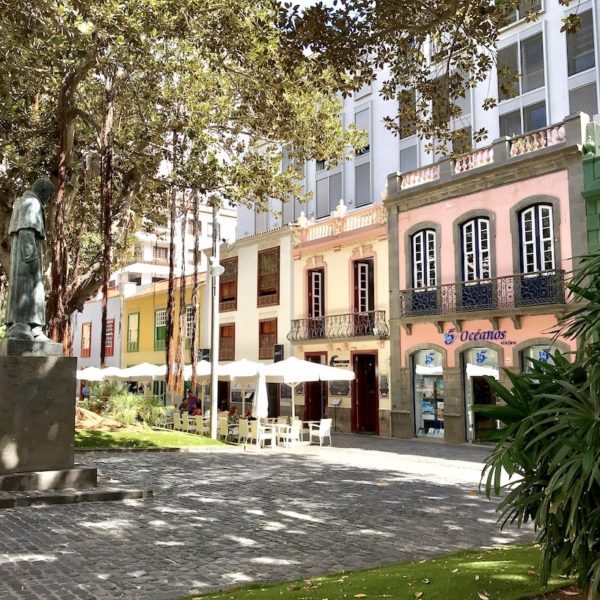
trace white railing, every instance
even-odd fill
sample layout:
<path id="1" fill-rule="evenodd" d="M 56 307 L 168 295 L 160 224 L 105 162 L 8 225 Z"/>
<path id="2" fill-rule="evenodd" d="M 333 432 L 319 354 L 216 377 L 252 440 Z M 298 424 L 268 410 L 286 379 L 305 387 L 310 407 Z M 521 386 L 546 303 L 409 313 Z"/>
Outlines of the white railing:
<path id="1" fill-rule="evenodd" d="M 566 138 L 564 124 L 559 124 L 514 138 L 510 142 L 510 157 L 518 156 L 542 149 L 546 147 L 564 142 Z"/>
<path id="2" fill-rule="evenodd" d="M 493 147 L 487 147 L 481 149 L 475 150 L 467 154 L 459 156 L 454 162 L 454 173 L 456 174 L 465 172 L 494 162 L 494 151 Z"/>
<path id="3" fill-rule="evenodd" d="M 402 175 L 401 190 L 407 189 L 433 181 L 438 180 L 440 176 L 440 169 L 439 165 L 434 165 L 426 167 Z"/>

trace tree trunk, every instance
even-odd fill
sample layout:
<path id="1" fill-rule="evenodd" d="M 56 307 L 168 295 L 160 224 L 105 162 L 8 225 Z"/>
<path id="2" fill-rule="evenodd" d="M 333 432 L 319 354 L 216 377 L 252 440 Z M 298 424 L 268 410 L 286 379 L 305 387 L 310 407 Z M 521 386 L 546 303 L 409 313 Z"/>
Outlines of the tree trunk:
<path id="1" fill-rule="evenodd" d="M 171 191 L 170 208 L 169 269 L 167 306 L 166 325 L 166 374 L 167 394 L 171 393 L 171 398 L 173 402 L 175 376 L 173 368 L 174 348 L 174 339 L 175 277 L 175 238 L 177 211 L 177 190 L 174 184 Z M 172 152 L 173 162 L 172 167 L 174 173 L 176 169 L 176 161 L 178 145 L 178 136 L 176 132 L 173 132 L 173 148 Z"/>
<path id="2" fill-rule="evenodd" d="M 63 294 L 65 289 L 64 268 L 65 261 L 64 228 L 65 200 L 68 169 L 72 159 L 72 143 L 73 125 L 71 113 L 73 106 L 73 99 L 78 79 L 75 71 L 71 70 L 64 74 L 61 80 L 57 110 L 57 121 L 59 137 L 57 178 L 56 186 L 57 191 L 54 203 L 54 216 L 52 242 L 51 269 L 51 289 L 48 300 L 47 313 L 50 337 L 56 341 L 62 341 L 64 328 L 65 315 Z"/>
<path id="3" fill-rule="evenodd" d="M 200 236 L 199 221 L 199 196 L 198 192 L 194 192 L 193 203 L 193 241 L 194 245 L 193 252 L 193 284 L 191 297 L 192 317 L 192 326 L 190 340 L 190 356 L 192 368 L 192 378 L 191 385 L 192 389 L 196 394 L 197 386 L 197 375 L 196 366 L 198 358 L 198 311 L 199 289 L 199 273 L 198 268 L 200 260 L 200 253 L 199 240 Z"/>
<path id="4" fill-rule="evenodd" d="M 106 352 L 107 322 L 108 292 L 111 269 L 112 245 L 111 234 L 113 191 L 114 131 L 115 93 L 115 69 L 111 67 L 106 76 L 104 93 L 105 107 L 105 116 L 100 138 L 101 176 L 101 213 L 102 247 L 102 291 L 100 357 L 101 368 L 105 366 Z"/>
<path id="5" fill-rule="evenodd" d="M 184 382 L 185 345 L 186 337 L 186 297 L 185 264 L 186 254 L 185 239 L 187 220 L 187 212 L 185 204 L 185 192 L 182 199 L 183 207 L 181 217 L 181 226 L 180 230 L 182 249 L 181 253 L 182 267 L 179 279 L 179 317 L 178 340 L 175 359 L 175 365 L 174 384 L 175 392 L 179 395 L 183 394 Z"/>

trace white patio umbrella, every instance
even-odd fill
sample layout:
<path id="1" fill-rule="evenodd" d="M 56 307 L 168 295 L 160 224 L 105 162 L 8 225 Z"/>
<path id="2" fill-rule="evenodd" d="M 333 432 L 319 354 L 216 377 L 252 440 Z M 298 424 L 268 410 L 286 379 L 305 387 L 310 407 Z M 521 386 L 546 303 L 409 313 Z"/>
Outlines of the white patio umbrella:
<path id="1" fill-rule="evenodd" d="M 164 371 L 162 365 L 155 365 L 146 362 L 121 370 L 117 378 L 130 381 L 150 381 L 165 376 L 166 368 Z"/>
<path id="2" fill-rule="evenodd" d="M 262 369 L 258 376 L 257 387 L 257 392 L 253 400 L 253 416 L 257 419 L 265 418 L 268 417 L 268 396 L 265 376 Z"/>
<path id="3" fill-rule="evenodd" d="M 107 367 L 101 370 L 102 374 L 104 380 L 111 379 L 118 379 L 121 372 L 121 369 L 117 367 Z"/>
<path id="4" fill-rule="evenodd" d="M 267 382 L 280 383 L 285 383 L 291 387 L 292 403 L 292 418 L 295 414 L 295 386 L 300 383 L 304 382 L 319 381 L 338 381 L 342 380 L 347 381 L 355 379 L 355 375 L 352 370 L 336 368 L 309 361 L 298 359 L 294 357 L 289 358 L 279 362 L 264 366 L 264 372 Z"/>
<path id="5" fill-rule="evenodd" d="M 242 388 L 242 415 L 245 415 L 245 390 L 248 385 L 256 382 L 264 365 L 260 363 L 241 358 L 240 360 L 224 364 L 225 365 L 219 365 L 218 370 L 219 379 L 235 382 L 240 384 Z M 259 390 L 257 385 L 257 391 L 252 405 L 256 402 Z M 266 395 L 266 383 L 264 389 Z M 267 403 L 267 411 L 268 409 L 268 401 Z M 256 414 L 254 416 L 258 418 Z"/>
<path id="6" fill-rule="evenodd" d="M 94 367 L 87 367 L 76 372 L 76 379 L 79 381 L 94 381 L 92 382 L 102 381 L 104 378 L 102 373 L 102 369 Z"/>

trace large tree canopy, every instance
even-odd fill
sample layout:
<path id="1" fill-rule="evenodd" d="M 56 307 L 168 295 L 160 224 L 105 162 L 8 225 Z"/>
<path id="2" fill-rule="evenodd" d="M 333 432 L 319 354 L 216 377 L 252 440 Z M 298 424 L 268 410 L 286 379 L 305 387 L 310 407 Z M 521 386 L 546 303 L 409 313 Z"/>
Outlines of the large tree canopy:
<path id="1" fill-rule="evenodd" d="M 540 3 L 533 0 L 330 0 L 318 2 L 304 10 L 286 1 L 288 41 L 300 51 L 307 51 L 316 55 L 324 66 L 331 66 L 339 89 L 349 92 L 372 80 L 377 76 L 382 78 L 382 97 L 397 102 L 398 113 L 386 120 L 386 125 L 396 133 L 416 128 L 420 135 L 430 141 L 430 151 L 445 152 L 453 141 L 464 147 L 463 132 L 451 129 L 450 120 L 461 116 L 461 110 L 457 102 L 469 87 L 473 87 L 486 78 L 495 60 L 495 46 L 500 30 L 517 10 L 526 20 L 536 20 Z M 572 14 L 563 19 L 563 30 L 574 31 L 579 25 L 579 16 Z M 495 107 L 497 99 L 490 96 L 483 101 L 483 109 Z M 488 133 L 483 129 L 472 133 L 476 142 Z M 549 0 L 567 6 L 571 0 Z"/>
<path id="2" fill-rule="evenodd" d="M 284 14 L 275 0 L 13 0 L 0 2 L 0 53 L 4 67 L 0 87 L 0 264 L 6 267 L 9 259 L 8 225 L 14 199 L 39 175 L 50 173 L 59 190 L 48 221 L 50 296 L 48 310 L 54 338 L 62 339 L 69 315 L 99 288 L 103 274 L 102 264 L 107 255 L 99 223 L 109 217 L 112 250 L 126 247 L 128 233 L 141 224 L 166 220 L 167 197 L 175 190 L 196 190 L 210 203 L 232 202 L 240 204 L 265 206 L 268 196 L 285 198 L 297 190 L 294 170 L 280 171 L 280 145 L 291 144 L 293 158 L 299 161 L 317 158 L 342 159 L 350 147 L 361 143 L 356 132 L 343 132 L 332 72 L 318 63 L 317 57 L 298 52 L 282 37 Z M 113 263 L 124 253 L 112 251 Z"/>

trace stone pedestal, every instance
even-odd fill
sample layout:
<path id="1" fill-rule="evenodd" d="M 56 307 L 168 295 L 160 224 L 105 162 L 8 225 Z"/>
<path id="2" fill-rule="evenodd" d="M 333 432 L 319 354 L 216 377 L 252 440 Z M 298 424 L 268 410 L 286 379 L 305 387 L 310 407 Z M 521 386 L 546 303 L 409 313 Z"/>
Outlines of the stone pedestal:
<path id="1" fill-rule="evenodd" d="M 60 345 L 49 342 L 32 342 L 17 340 L 7 340 L 0 343 L 0 475 L 44 471 L 54 471 L 74 468 L 75 386 L 76 359 L 53 355 L 39 355 L 40 350 L 58 354 Z"/>

